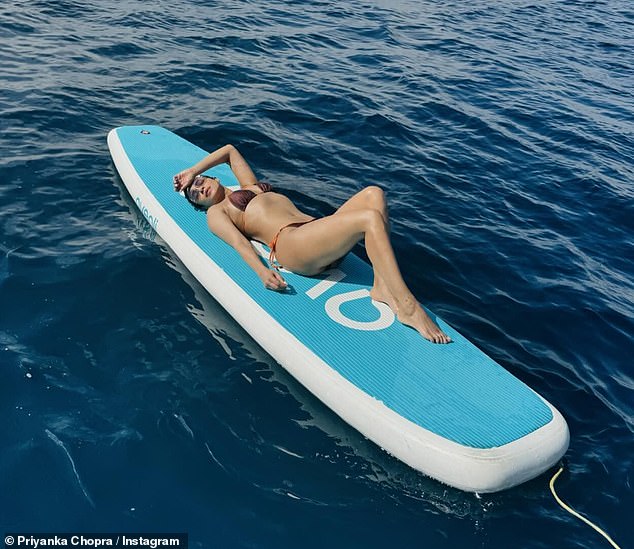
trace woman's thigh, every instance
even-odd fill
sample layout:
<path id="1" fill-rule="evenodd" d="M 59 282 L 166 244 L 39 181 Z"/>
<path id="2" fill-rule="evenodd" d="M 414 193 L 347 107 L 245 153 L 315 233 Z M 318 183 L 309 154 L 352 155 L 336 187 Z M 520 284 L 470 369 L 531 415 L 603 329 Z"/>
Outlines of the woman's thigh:
<path id="1" fill-rule="evenodd" d="M 319 273 L 326 267 L 346 254 L 363 238 L 368 219 L 372 214 L 372 210 L 361 210 L 356 209 L 349 211 L 340 211 L 332 215 L 308 223 L 299 227 L 289 228 L 283 230 L 277 239 L 276 256 L 281 265 L 292 271 L 307 275 Z"/>

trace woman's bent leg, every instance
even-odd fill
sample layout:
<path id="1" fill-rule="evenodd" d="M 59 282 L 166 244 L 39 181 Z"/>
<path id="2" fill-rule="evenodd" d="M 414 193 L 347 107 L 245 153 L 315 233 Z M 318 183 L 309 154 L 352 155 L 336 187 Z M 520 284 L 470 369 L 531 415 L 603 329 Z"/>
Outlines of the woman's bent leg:
<path id="1" fill-rule="evenodd" d="M 277 256 L 281 263 L 291 270 L 306 274 L 315 274 L 346 253 L 365 236 L 366 249 L 375 273 L 375 277 L 379 277 L 393 300 L 397 316 L 401 322 L 414 328 L 432 342 L 445 343 L 451 341 L 424 311 L 405 284 L 396 261 L 383 216 L 376 209 L 353 209 L 349 211 L 343 211 L 299 227 L 285 230 L 278 239 Z"/>
<path id="2" fill-rule="evenodd" d="M 335 213 L 335 215 L 356 210 L 362 210 L 373 209 L 378 211 L 383 218 L 386 226 L 386 230 L 389 234 L 389 216 L 387 202 L 383 190 L 377 186 L 368 186 L 354 195 L 343 204 Z M 372 299 L 386 304 L 392 309 L 395 314 L 398 314 L 397 305 L 387 286 L 379 274 L 374 269 L 374 277 L 373 286 L 370 292 Z"/>

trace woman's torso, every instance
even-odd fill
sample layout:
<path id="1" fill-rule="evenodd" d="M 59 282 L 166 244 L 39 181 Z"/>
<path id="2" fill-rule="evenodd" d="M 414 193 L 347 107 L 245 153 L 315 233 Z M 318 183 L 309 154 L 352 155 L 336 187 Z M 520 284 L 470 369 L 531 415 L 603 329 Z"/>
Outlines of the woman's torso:
<path id="1" fill-rule="evenodd" d="M 246 190 L 256 194 L 246 205 L 242 204 L 245 208 L 243 211 L 229 200 L 230 193 L 221 204 L 224 210 L 236 226 L 246 237 L 269 244 L 281 228 L 290 223 L 312 220 L 312 217 L 302 212 L 285 196 L 271 191 L 265 192 L 257 185 L 253 185 L 239 191 Z"/>

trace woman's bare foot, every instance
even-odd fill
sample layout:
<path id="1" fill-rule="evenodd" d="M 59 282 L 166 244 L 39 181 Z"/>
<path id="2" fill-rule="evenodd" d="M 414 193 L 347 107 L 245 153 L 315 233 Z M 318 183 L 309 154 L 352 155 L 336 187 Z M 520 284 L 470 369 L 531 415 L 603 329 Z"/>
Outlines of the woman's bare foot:
<path id="1" fill-rule="evenodd" d="M 415 299 L 408 298 L 405 303 L 401 303 L 401 312 L 397 315 L 398 321 L 415 329 L 428 340 L 434 343 L 451 343 L 451 338 L 445 334 L 433 320 L 429 316 Z"/>

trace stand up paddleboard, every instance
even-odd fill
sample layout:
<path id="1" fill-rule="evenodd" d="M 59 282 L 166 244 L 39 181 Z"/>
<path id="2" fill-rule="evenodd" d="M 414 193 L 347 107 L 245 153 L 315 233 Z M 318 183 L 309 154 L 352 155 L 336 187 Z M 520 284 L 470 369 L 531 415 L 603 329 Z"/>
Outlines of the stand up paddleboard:
<path id="1" fill-rule="evenodd" d="M 192 165 L 208 154 L 204 150 L 158 126 L 129 126 L 113 129 L 107 137 L 111 155 L 122 180 L 147 221 L 175 253 L 201 284 L 271 356 L 318 398 L 362 434 L 408 465 L 451 486 L 474 492 L 494 492 L 522 483 L 544 472 L 561 458 L 568 446 L 569 434 L 565 420 L 553 406 L 496 363 L 443 321 L 429 313 L 454 342 L 447 345 L 431 344 L 414 330 L 399 323 L 388 306 L 372 301 L 368 294 L 372 283 L 372 268 L 354 254 L 348 254 L 339 266 L 317 277 L 306 277 L 287 272 L 283 273 L 292 290 L 281 293 L 266 290 L 255 273 L 246 265 L 237 252 L 210 232 L 204 214 L 196 211 L 173 187 L 173 175 Z M 225 163 L 205 173 L 217 176 L 227 187 L 239 184 Z M 266 258 L 268 250 L 260 243 L 254 243 L 257 252 Z"/>

